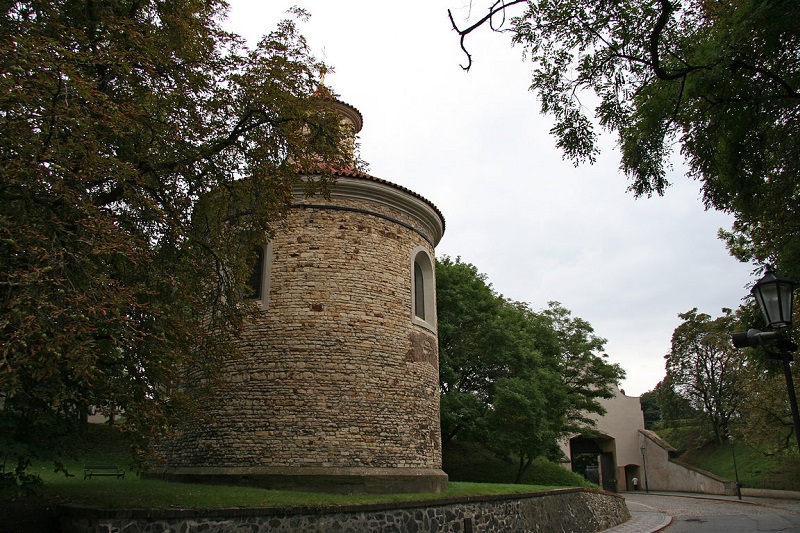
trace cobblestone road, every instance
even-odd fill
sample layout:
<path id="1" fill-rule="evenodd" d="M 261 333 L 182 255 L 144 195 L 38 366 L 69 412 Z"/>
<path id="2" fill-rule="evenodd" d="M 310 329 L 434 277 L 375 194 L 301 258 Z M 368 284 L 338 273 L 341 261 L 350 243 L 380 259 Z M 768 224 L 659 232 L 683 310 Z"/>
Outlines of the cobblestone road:
<path id="1" fill-rule="evenodd" d="M 605 533 L 651 533 L 662 530 L 666 533 L 750 533 L 771 532 L 800 533 L 800 501 L 747 497 L 741 502 L 735 498 L 709 497 L 698 495 L 659 493 L 626 493 L 625 498 L 634 519 L 627 523 L 609 530 Z"/>

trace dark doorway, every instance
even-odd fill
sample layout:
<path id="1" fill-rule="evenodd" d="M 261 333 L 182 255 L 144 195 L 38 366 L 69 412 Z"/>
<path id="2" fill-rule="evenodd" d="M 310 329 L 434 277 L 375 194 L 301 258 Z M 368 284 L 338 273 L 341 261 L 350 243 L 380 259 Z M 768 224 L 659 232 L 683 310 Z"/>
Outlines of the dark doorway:
<path id="1" fill-rule="evenodd" d="M 630 464 L 625 466 L 625 490 L 630 491 L 637 490 L 634 486 L 632 481 L 635 476 L 639 484 L 638 489 L 642 489 L 642 479 L 639 473 L 639 466 L 634 464 Z"/>
<path id="2" fill-rule="evenodd" d="M 611 452 L 604 452 L 600 454 L 601 471 L 602 483 L 600 484 L 604 490 L 612 492 L 617 492 L 617 484 L 615 470 L 616 472 L 614 457 Z"/>
<path id="3" fill-rule="evenodd" d="M 601 486 L 600 477 L 600 464 L 598 458 L 602 451 L 595 440 L 581 436 L 577 436 L 570 440 L 570 453 L 572 460 L 572 470 L 582 476 L 589 481 Z"/>
<path id="4" fill-rule="evenodd" d="M 570 447 L 571 455 L 573 458 L 578 455 L 587 454 L 591 454 L 596 455 L 600 454 L 602 451 L 595 439 L 590 439 L 582 436 L 578 436 L 570 439 Z"/>
<path id="5" fill-rule="evenodd" d="M 572 469 L 574 472 L 579 474 L 592 483 L 600 485 L 600 472 L 598 458 L 598 454 L 581 454 L 573 457 L 572 462 Z"/>
<path id="6" fill-rule="evenodd" d="M 572 470 L 603 489 L 615 493 L 618 489 L 616 477 L 616 466 L 613 452 L 604 450 L 614 449 L 613 439 L 607 438 L 589 438 L 582 436 L 576 436 L 570 440 L 570 455 L 572 459 Z"/>

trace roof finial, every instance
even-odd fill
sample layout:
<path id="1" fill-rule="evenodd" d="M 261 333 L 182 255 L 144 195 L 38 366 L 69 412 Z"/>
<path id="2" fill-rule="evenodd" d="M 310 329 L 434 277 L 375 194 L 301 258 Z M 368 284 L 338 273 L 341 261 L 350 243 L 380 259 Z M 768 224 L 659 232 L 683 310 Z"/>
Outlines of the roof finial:
<path id="1" fill-rule="evenodd" d="M 321 63 L 319 69 L 320 78 L 319 85 L 324 85 L 324 79 L 329 69 L 325 63 Z M 327 56 L 326 51 L 324 46 L 322 49 L 323 61 L 327 62 Z"/>

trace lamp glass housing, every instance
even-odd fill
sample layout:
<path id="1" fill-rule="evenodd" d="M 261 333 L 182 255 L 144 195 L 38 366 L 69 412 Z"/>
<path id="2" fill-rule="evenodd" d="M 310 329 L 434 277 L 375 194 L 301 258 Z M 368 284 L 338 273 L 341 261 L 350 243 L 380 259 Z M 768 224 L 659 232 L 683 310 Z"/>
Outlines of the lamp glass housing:
<path id="1" fill-rule="evenodd" d="M 792 321 L 792 305 L 795 282 L 777 275 L 769 266 L 764 276 L 756 283 L 751 291 L 757 302 L 768 326 L 772 328 L 782 328 L 790 326 Z"/>

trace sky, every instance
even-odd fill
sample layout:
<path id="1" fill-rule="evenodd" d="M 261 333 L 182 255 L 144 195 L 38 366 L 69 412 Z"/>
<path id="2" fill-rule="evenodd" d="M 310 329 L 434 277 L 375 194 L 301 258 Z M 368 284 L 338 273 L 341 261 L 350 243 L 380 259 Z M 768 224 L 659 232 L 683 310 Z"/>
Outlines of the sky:
<path id="1" fill-rule="evenodd" d="M 446 232 L 435 252 L 474 264 L 500 295 L 529 304 L 534 311 L 546 308 L 549 301 L 559 301 L 576 316 L 587 320 L 605 343 L 610 362 L 620 364 L 627 374 L 620 387 L 631 397 L 652 390 L 665 375 L 664 357 L 669 351 L 672 332 L 681 323 L 678 314 L 695 308 L 714 317 L 725 307 L 736 308 L 748 293 L 747 284 L 755 280 L 752 266 L 733 259 L 716 235 L 719 228 L 729 229 L 732 221 L 728 215 L 703 209 L 698 184 L 683 175 L 678 158 L 669 177 L 673 184 L 662 197 L 636 199 L 627 189 L 629 180 L 619 171 L 619 155 L 611 134 L 601 136 L 601 154 L 594 165 L 575 166 L 563 158 L 549 132 L 553 121 L 539 113 L 538 97 L 530 90 L 531 64 L 523 59 L 523 49 L 510 45 L 510 35 L 479 31 L 466 41 L 475 61 L 469 73 L 462 70 L 465 58 L 447 16 L 448 7 L 461 25 L 470 15 L 469 0 L 406 0 L 398 3 L 362 0 L 229 0 L 230 10 L 224 27 L 243 36 L 252 44 L 275 27 L 293 4 L 308 10 L 312 17 L 298 26 L 316 55 L 334 68 L 324 81 L 342 100 L 360 110 L 365 122 L 359 137 L 361 157 L 370 165 L 367 173 L 408 188 L 436 204 L 446 219 Z M 490 2 L 474 1 L 471 21 L 483 16 Z"/>

